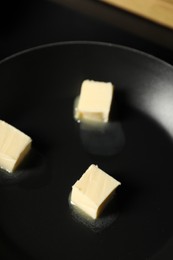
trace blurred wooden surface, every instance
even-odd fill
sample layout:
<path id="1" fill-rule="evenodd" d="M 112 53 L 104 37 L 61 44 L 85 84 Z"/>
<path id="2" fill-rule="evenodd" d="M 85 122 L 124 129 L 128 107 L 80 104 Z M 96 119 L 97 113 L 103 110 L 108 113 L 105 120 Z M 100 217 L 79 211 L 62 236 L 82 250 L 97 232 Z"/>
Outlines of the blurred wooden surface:
<path id="1" fill-rule="evenodd" d="M 123 9 L 130 12 L 148 19 L 159 24 L 170 28 L 173 29 L 173 0 L 99 0 L 101 1 L 115 6 Z"/>

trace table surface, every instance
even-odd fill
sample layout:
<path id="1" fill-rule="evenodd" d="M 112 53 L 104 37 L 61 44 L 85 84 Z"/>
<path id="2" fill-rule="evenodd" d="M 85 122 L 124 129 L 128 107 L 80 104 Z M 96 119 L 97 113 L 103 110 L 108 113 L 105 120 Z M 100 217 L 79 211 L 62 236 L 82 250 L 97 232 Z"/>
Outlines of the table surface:
<path id="1" fill-rule="evenodd" d="M 119 7 L 123 9 L 133 13 L 159 24 L 170 28 L 173 29 L 173 1 L 171 0 L 144 0 L 146 1 L 140 0 L 135 1 L 123 0 L 98 0 L 112 5 L 116 7 Z"/>

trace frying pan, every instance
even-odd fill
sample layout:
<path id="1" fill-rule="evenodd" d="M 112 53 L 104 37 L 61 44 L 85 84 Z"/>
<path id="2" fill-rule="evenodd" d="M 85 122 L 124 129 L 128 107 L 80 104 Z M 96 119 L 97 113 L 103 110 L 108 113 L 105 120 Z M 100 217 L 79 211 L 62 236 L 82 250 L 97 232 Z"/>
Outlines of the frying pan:
<path id="1" fill-rule="evenodd" d="M 171 259 L 172 253 L 173 213 L 172 205 L 173 191 L 173 83 L 173 68 L 167 63 L 149 55 L 126 47 L 109 44 L 93 42 L 63 42 L 37 47 L 12 56 L 0 62 L 0 117 L 9 123 L 31 136 L 33 140 L 32 151 L 24 163 L 11 175 L 1 170 L 0 175 L 0 251 L 1 259 L 57 259 L 62 255 L 64 260 L 69 258 L 82 259 Z M 96 222 L 90 222 L 81 218 L 74 213 L 69 203 L 69 195 L 71 191 L 71 187 L 92 162 L 114 177 L 122 183 L 116 194 L 116 199 L 112 201 L 111 211 L 102 215 Z M 85 79 L 113 82 L 115 89 L 111 111 L 110 124 L 115 125 L 106 137 L 85 128 L 74 120 L 74 102 L 80 91 L 81 82 Z M 109 148 L 106 142 L 115 143 L 117 127 L 121 143 L 117 141 L 118 149 L 114 149 L 112 153 L 99 153 Z M 94 136 L 99 139 L 97 150 Z M 104 140 L 102 145 L 102 136 Z"/>

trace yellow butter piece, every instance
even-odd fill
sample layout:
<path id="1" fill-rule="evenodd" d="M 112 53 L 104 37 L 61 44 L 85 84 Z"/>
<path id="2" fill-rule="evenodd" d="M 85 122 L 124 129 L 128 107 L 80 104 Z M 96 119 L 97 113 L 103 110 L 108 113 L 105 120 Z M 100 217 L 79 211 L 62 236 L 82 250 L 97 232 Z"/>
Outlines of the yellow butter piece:
<path id="1" fill-rule="evenodd" d="M 113 93 L 113 88 L 114 90 L 113 84 L 109 82 L 105 82 L 90 80 L 84 80 L 82 83 L 81 88 L 78 105 L 77 105 L 75 114 L 75 118 L 80 121 L 85 120 L 89 120 L 99 122 L 108 122 L 109 118 L 109 115 L 112 101 Z"/>
<path id="2" fill-rule="evenodd" d="M 32 140 L 29 136 L 25 134 L 21 131 L 9 124 L 1 120 L 0 121 L 0 167 L 10 172 L 14 171 L 22 161 L 31 148 L 31 144 Z"/>
<path id="3" fill-rule="evenodd" d="M 105 207 L 110 197 L 115 190 L 121 183 L 108 174 L 102 170 L 96 165 L 92 164 L 85 172 L 80 179 L 76 181 L 76 182 L 72 187 L 71 199 L 71 203 L 75 205 L 82 210 L 87 214 L 94 219 L 96 219 L 101 213 Z"/>

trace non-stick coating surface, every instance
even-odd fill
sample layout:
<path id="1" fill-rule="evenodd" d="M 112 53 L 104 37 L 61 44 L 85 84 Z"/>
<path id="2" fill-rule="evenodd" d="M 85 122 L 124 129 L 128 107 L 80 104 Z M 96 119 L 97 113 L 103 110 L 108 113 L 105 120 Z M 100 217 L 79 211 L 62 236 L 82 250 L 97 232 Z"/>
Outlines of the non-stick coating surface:
<path id="1" fill-rule="evenodd" d="M 32 137 L 33 141 L 32 153 L 25 164 L 12 176 L 7 176 L 5 172 L 0 172 L 0 223 L 1 257 L 5 259 L 57 259 L 62 256 L 65 260 L 73 257 L 77 259 L 131 259 L 135 260 L 152 258 L 161 251 L 172 237 L 173 229 L 173 212 L 172 207 L 173 187 L 173 145 L 172 141 L 173 133 L 173 68 L 169 65 L 150 56 L 124 47 L 98 43 L 77 42 L 48 45 L 33 49 L 14 56 L 0 63 L 0 118 L 15 126 Z M 73 117 L 73 107 L 75 98 L 79 95 L 81 82 L 85 79 L 90 79 L 102 81 L 111 81 L 115 86 L 115 94 L 111 120 L 121 126 L 125 141 L 121 150 L 111 155 L 92 153 L 93 141 L 84 142 L 88 132 L 83 130 Z M 97 164 L 105 171 L 123 183 L 117 193 L 117 216 L 113 222 L 103 228 L 96 230 L 82 222 L 74 216 L 69 206 L 68 200 L 72 185 L 78 179 L 91 163 Z M 116 138 L 116 134 L 112 132 L 112 138 Z"/>

